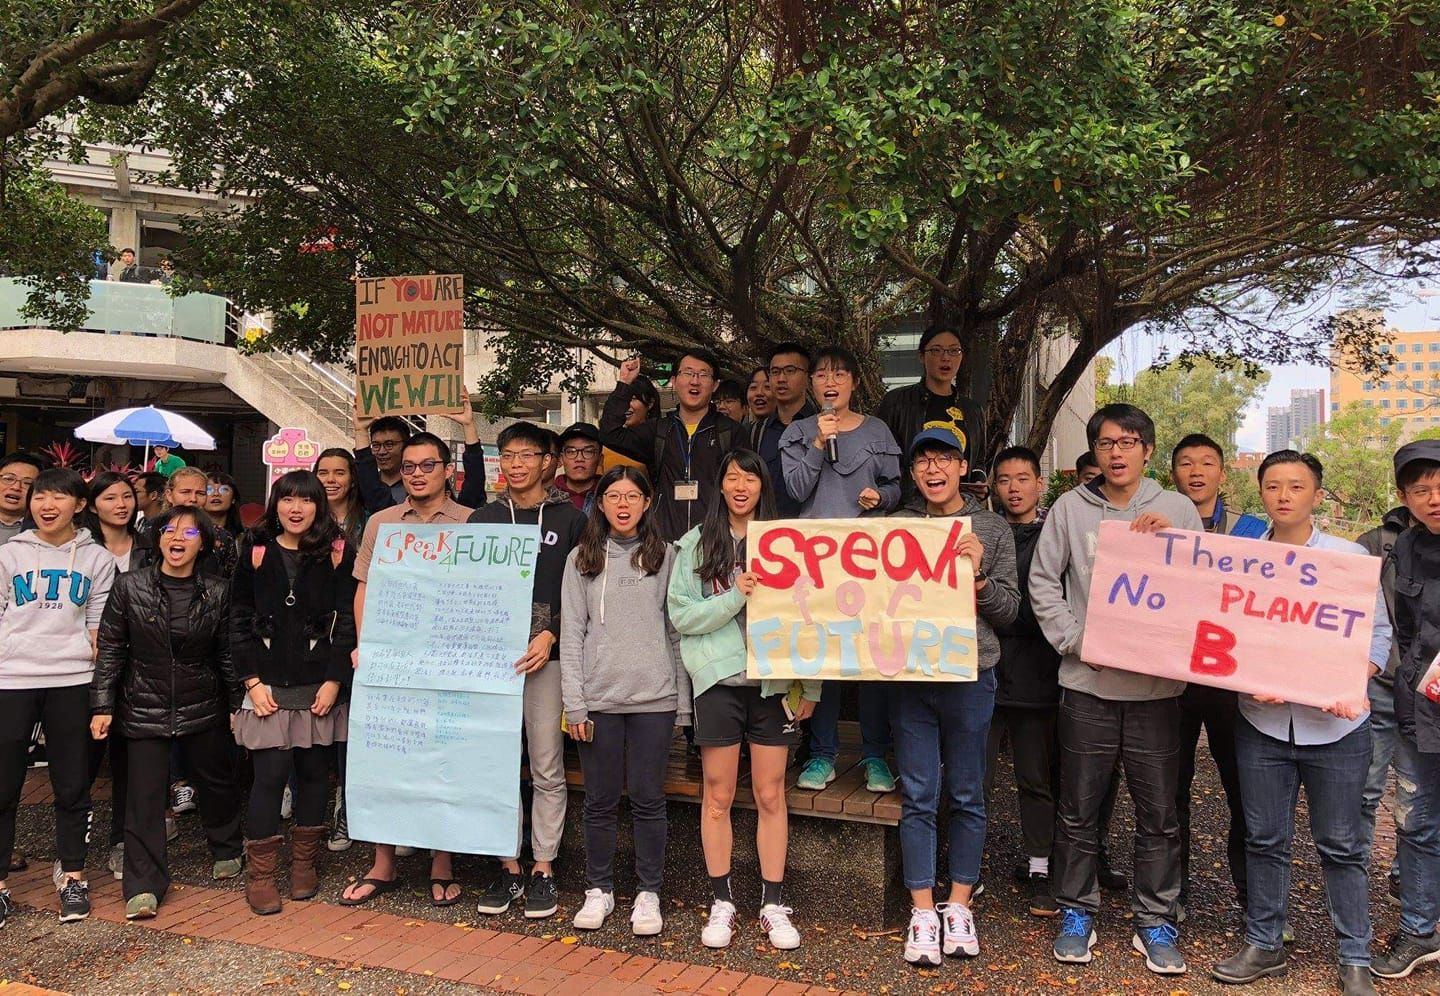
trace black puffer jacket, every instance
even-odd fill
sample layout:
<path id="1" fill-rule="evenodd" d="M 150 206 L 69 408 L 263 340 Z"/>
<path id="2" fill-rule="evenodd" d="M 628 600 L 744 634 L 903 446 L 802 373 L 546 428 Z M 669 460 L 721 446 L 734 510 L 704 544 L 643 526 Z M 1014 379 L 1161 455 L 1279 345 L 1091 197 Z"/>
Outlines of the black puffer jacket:
<path id="1" fill-rule="evenodd" d="M 997 670 L 996 706 L 1039 708 L 1057 706 L 1060 699 L 1058 676 L 1060 657 L 1044 636 L 1034 615 L 1028 592 L 1029 575 L 1035 549 L 1043 524 L 1037 522 L 1011 525 L 1016 547 L 1016 558 L 1022 601 L 1016 619 L 1010 624 L 996 627 L 1001 649 L 1000 663 Z"/>
<path id="2" fill-rule="evenodd" d="M 353 608 L 357 584 L 353 576 L 355 550 L 345 543 L 343 553 L 301 559 L 292 589 L 280 547 L 272 540 L 257 546 L 247 542 L 241 549 L 232 586 L 231 639 L 237 673 L 244 682 L 254 675 L 267 685 L 283 687 L 318 684 L 332 679 L 348 687 L 352 675 L 351 652 L 357 644 Z M 284 604 L 292 590 L 296 599 L 293 605 Z"/>
<path id="3" fill-rule="evenodd" d="M 113 715 L 116 733 L 131 738 L 182 736 L 200 732 L 228 722 L 229 709 L 240 701 L 241 687 L 231 660 L 228 624 L 230 603 L 227 584 L 221 579 L 197 573 L 193 580 L 197 587 L 188 612 L 189 628 L 176 653 L 172 648 L 168 601 L 156 566 L 148 566 L 116 577 L 98 630 L 98 659 L 91 687 L 92 714 Z"/>

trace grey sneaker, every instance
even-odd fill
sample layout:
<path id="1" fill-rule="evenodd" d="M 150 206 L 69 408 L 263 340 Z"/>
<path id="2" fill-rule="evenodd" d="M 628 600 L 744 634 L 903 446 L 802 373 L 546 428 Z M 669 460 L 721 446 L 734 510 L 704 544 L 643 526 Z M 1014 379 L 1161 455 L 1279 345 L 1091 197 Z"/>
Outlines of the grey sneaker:
<path id="1" fill-rule="evenodd" d="M 1406 978 L 1420 965 L 1429 962 L 1440 962 L 1440 933 L 1433 931 L 1427 936 L 1412 935 L 1402 931 L 1393 936 L 1385 952 L 1373 959 L 1370 968 L 1375 976 L 1385 979 L 1397 979 Z"/>
<path id="2" fill-rule="evenodd" d="M 125 845 L 122 842 L 111 846 L 107 866 L 116 880 L 123 880 L 124 854 Z"/>
<path id="3" fill-rule="evenodd" d="M 158 901 L 156 895 L 149 893 L 143 893 L 133 897 L 126 902 L 125 915 L 127 920 L 148 919 L 156 916 L 158 908 Z"/>
<path id="4" fill-rule="evenodd" d="M 242 858 L 220 859 L 212 863 L 212 880 L 227 880 L 239 877 L 243 869 Z"/>
<path id="5" fill-rule="evenodd" d="M 1176 946 L 1178 931 L 1168 923 L 1163 923 L 1158 926 L 1138 929 L 1133 937 L 1132 946 L 1146 956 L 1146 967 L 1153 973 L 1163 975 L 1177 975 L 1186 973 L 1186 966 L 1183 957 Z"/>

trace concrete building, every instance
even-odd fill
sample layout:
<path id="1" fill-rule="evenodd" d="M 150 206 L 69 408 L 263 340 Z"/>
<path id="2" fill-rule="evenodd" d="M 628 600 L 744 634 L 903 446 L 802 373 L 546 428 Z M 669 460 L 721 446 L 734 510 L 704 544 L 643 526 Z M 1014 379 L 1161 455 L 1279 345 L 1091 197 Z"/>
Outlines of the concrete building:
<path id="1" fill-rule="evenodd" d="M 1421 430 L 1440 425 L 1440 329 L 1408 331 L 1391 330 L 1391 341 L 1379 348 L 1389 359 L 1377 374 L 1362 374 L 1353 359 L 1338 350 L 1332 350 L 1332 369 L 1330 381 L 1330 415 L 1339 412 L 1352 402 L 1359 402 L 1377 411 L 1384 426 L 1398 421 L 1403 427 L 1402 439 L 1408 440 Z"/>
<path id="2" fill-rule="evenodd" d="M 1267 410 L 1267 426 L 1266 439 L 1267 453 L 1289 448 L 1292 435 L 1291 426 L 1291 409 L 1286 406 L 1270 406 Z"/>
<path id="3" fill-rule="evenodd" d="M 1293 445 L 1300 448 L 1305 447 L 1317 428 L 1326 422 L 1325 391 L 1322 387 L 1315 389 L 1292 389 L 1290 396 L 1290 437 Z"/>

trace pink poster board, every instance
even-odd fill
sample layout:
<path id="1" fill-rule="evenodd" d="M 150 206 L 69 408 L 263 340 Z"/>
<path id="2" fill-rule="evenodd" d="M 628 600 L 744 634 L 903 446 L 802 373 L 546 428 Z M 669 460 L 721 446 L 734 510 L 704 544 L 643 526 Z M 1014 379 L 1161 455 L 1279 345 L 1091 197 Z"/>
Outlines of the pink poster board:
<path id="1" fill-rule="evenodd" d="M 1092 575 L 1081 658 L 1088 663 L 1255 694 L 1277 695 L 1291 702 L 1322 707 L 1363 694 L 1368 678 L 1369 651 L 1381 561 L 1369 556 L 1181 530 L 1165 530 L 1152 534 L 1132 532 L 1127 521 L 1102 521 Z"/>

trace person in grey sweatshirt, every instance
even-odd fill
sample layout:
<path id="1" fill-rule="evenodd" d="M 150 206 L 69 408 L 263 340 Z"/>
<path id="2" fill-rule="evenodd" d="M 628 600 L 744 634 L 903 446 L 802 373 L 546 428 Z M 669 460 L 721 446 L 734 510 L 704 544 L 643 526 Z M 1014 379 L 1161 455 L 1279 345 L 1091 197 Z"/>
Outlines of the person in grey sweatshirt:
<path id="1" fill-rule="evenodd" d="M 792 422 L 781 437 L 780 452 L 786 491 L 801 504 L 801 518 L 813 519 L 884 515 L 900 505 L 900 448 L 884 421 L 852 410 L 851 402 L 860 368 L 856 356 L 843 348 L 831 347 L 815 355 L 811 388 L 822 409 L 819 414 Z M 878 794 L 893 791 L 897 785 L 884 757 L 891 746 L 886 683 L 867 682 L 858 687 L 862 753 L 867 789 Z M 836 778 L 835 761 L 839 751 L 838 730 L 841 688 L 834 682 L 825 682 L 809 728 L 811 757 L 797 778 L 798 789 L 821 790 Z"/>
<path id="2" fill-rule="evenodd" d="M 1035 550 L 1029 581 L 1031 605 L 1045 637 L 1062 656 L 1059 677 L 1062 693 L 1059 723 L 1061 775 L 1052 882 L 1064 918 L 1052 952 L 1059 962 L 1089 963 L 1095 939 L 1094 922 L 1100 899 L 1098 881 L 1099 809 L 1117 762 L 1123 764 L 1136 815 L 1133 906 L 1136 930 L 1132 945 L 1145 954 L 1147 968 L 1158 974 L 1183 974 L 1186 965 L 1176 945 L 1180 872 L 1180 843 L 1175 799 L 1179 756 L 1179 697 L 1186 683 L 1088 664 L 1080 657 L 1099 526 L 1103 520 L 1131 521 L 1133 529 L 1152 532 L 1167 527 L 1203 532 L 1201 520 L 1190 499 L 1162 488 L 1143 474 L 1155 447 L 1155 427 L 1148 415 L 1130 404 L 1110 404 L 1097 410 L 1087 424 L 1087 437 L 1103 476 L 1062 495 L 1049 512 Z"/>
<path id="3" fill-rule="evenodd" d="M 599 929 L 614 908 L 614 865 L 621 789 L 627 789 L 634 823 L 637 887 L 631 918 L 633 934 L 652 937 L 663 929 L 660 901 L 668 827 L 664 781 L 675 726 L 691 723 L 691 685 L 678 651 L 678 637 L 667 618 L 666 599 L 674 552 L 661 538 L 651 509 L 653 493 L 646 475 L 635 467 L 616 467 L 597 484 L 597 497 L 579 545 L 569 553 L 562 582 L 560 641 L 561 686 L 567 732 L 578 744 L 585 784 L 584 822 L 587 872 L 587 896 L 573 923 L 579 929 Z"/>
<path id="4" fill-rule="evenodd" d="M 54 796 L 56 849 L 64 875 L 58 884 L 61 922 L 86 919 L 90 908 L 84 872 L 89 826 L 90 683 L 94 669 L 95 637 L 116 570 L 114 557 L 75 522 L 86 505 L 86 484 L 74 470 L 49 469 L 36 476 L 26 509 L 35 526 L 0 547 L 0 853 L 8 857 L 13 851 L 17 810 L 24 781 L 31 730 L 40 722 L 46 738 L 48 769 Z M 14 909 L 0 871 L 0 927 Z"/>
<path id="5" fill-rule="evenodd" d="M 1008 522 L 959 490 L 969 471 L 964 444 L 953 427 L 936 427 L 921 430 L 910 445 L 909 464 L 917 495 L 896 517 L 969 518 L 970 527 L 958 540 L 957 551 L 972 562 L 978 660 L 977 680 L 895 682 L 888 692 L 902 800 L 899 834 L 905 882 L 914 903 L 904 951 L 906 962 L 937 967 L 944 955 L 976 956 L 980 949 L 971 902 L 980 874 L 986 831 L 984 790 L 988 734 L 994 706 L 1000 646 L 994 627 L 1014 623 L 1020 604 L 1014 538 Z M 944 795 L 949 816 L 949 894 L 945 903 L 935 904 L 937 823 Z"/>

